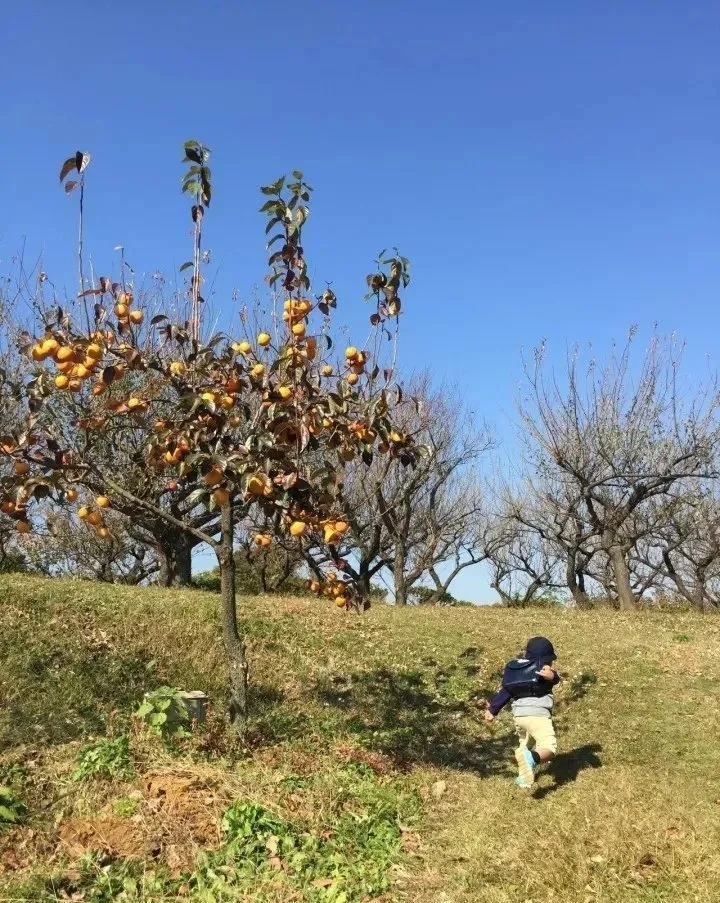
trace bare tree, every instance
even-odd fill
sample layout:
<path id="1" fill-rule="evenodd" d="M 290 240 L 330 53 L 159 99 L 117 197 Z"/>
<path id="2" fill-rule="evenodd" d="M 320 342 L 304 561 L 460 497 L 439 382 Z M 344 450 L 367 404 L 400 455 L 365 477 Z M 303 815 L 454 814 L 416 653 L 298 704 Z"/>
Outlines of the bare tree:
<path id="1" fill-rule="evenodd" d="M 484 502 L 476 466 L 492 444 L 488 428 L 476 426 L 472 416 L 464 409 L 459 391 L 446 387 L 434 388 L 427 373 L 412 379 L 406 398 L 397 416 L 397 428 L 426 451 L 413 468 L 405 467 L 396 456 L 379 455 L 369 468 L 348 468 L 343 488 L 344 508 L 347 512 L 349 528 L 333 557 L 340 569 L 370 590 L 371 581 L 387 571 L 391 575 L 396 605 L 407 605 L 409 590 L 423 582 L 432 584 L 432 599 L 442 599 L 459 573 L 485 559 L 480 539 Z M 328 554 L 314 547 L 306 551 L 309 569 L 318 571 Z"/>
<path id="2" fill-rule="evenodd" d="M 563 589 L 561 575 L 562 554 L 555 543 L 546 540 L 537 529 L 530 527 L 515 515 L 514 505 L 493 518 L 483 546 L 491 571 L 491 586 L 506 605 L 526 606 L 536 602 L 545 592 Z"/>
<path id="3" fill-rule="evenodd" d="M 46 530 L 31 535 L 25 539 L 25 550 L 29 566 L 34 570 L 49 576 L 67 575 L 109 583 L 136 585 L 146 583 L 155 577 L 161 568 L 157 557 L 148 545 L 134 541 L 126 529 L 127 524 L 123 516 L 113 512 L 105 515 L 110 533 L 104 540 L 91 531 L 79 530 L 68 512 L 56 509 L 47 514 L 45 520 Z"/>
<path id="4" fill-rule="evenodd" d="M 505 484 L 501 492 L 500 519 L 506 523 L 505 532 L 513 542 L 516 536 L 523 540 L 510 557 L 515 566 L 523 564 L 514 553 L 521 550 L 532 579 L 541 581 L 546 589 L 558 589 L 563 585 L 577 606 L 588 607 L 592 604 L 590 595 L 591 563 L 598 553 L 599 547 L 595 530 L 583 515 L 582 500 L 573 485 L 559 474 L 547 468 L 534 468 L 532 473 L 526 473 L 520 476 L 516 487 Z M 496 557 L 493 551 L 491 561 Z"/>
<path id="5" fill-rule="evenodd" d="M 716 475 L 718 393 L 714 381 L 687 403 L 682 399 L 677 380 L 678 360 L 674 344 L 654 337 L 633 380 L 632 342 L 633 331 L 624 349 L 600 369 L 593 361 L 582 373 L 577 352 L 568 358 L 563 384 L 544 375 L 542 349 L 536 356 L 533 369 L 525 368 L 530 393 L 520 404 L 520 417 L 525 431 L 527 457 L 537 476 L 561 484 L 579 504 L 578 517 L 584 528 L 588 526 L 609 563 L 620 608 L 626 610 L 636 607 L 629 565 L 630 554 L 638 539 L 633 530 L 634 516 L 658 498 Z"/>
<path id="6" fill-rule="evenodd" d="M 465 409 L 458 391 L 445 387 L 433 389 L 427 374 L 418 378 L 411 389 L 412 397 L 422 399 L 419 409 L 407 405 L 404 427 L 427 452 L 412 470 L 396 466 L 375 483 L 372 489 L 375 511 L 384 528 L 384 556 L 392 570 L 395 604 L 407 604 L 409 590 L 424 579 L 431 580 L 437 600 L 447 593 L 453 581 L 462 571 L 483 561 L 485 557 L 480 540 L 485 504 L 477 468 L 482 457 L 493 445 L 487 428 L 477 426 L 472 415 Z"/>
<path id="7" fill-rule="evenodd" d="M 720 607 L 720 501 L 715 487 L 705 487 L 704 491 L 684 498 L 667 521 L 657 543 L 666 574 L 675 590 L 685 599 L 702 612 Z"/>

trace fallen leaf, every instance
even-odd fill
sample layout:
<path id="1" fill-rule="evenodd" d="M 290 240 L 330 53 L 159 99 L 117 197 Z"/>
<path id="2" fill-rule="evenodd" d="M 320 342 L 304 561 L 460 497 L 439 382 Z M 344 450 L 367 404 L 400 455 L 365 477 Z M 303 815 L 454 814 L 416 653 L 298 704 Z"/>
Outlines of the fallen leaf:
<path id="1" fill-rule="evenodd" d="M 447 789 L 447 783 L 443 780 L 439 780 L 432 784 L 430 791 L 431 795 L 435 800 L 439 800 L 445 793 Z"/>
<path id="2" fill-rule="evenodd" d="M 270 835 L 266 842 L 266 848 L 272 855 L 276 855 L 278 850 L 279 841 L 278 837 L 274 835 Z"/>

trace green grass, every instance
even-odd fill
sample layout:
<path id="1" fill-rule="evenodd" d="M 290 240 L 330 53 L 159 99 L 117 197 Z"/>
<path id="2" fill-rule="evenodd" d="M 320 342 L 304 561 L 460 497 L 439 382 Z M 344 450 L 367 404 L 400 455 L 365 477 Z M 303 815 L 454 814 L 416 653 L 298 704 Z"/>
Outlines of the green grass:
<path id="1" fill-rule="evenodd" d="M 720 619 L 686 612 L 632 614 L 521 609 L 394 609 L 379 605 L 357 618 L 315 599 L 247 598 L 241 606 L 251 664 L 252 720 L 247 745 L 238 746 L 223 726 L 225 670 L 217 619 L 217 597 L 202 592 L 145 590 L 14 576 L 0 578 L 0 779 L 27 808 L 26 825 L 0 835 L 0 900 L 186 900 L 371 900 L 470 903 L 629 903 L 715 901 L 720 873 L 719 745 Z M 503 663 L 537 632 L 553 638 L 564 680 L 556 691 L 560 752 L 528 795 L 514 787 L 512 720 L 505 714 L 490 728 L 478 720 L 475 703 L 493 692 Z M 129 716 L 146 692 L 165 685 L 207 691 L 214 709 L 206 732 L 170 748 L 133 728 Z M 89 745 L 101 736 L 121 737 L 130 732 L 133 769 L 89 765 L 82 780 L 71 779 Z M 109 847 L 94 854 L 58 842 L 64 831 L 89 822 L 129 831 L 127 849 Z M 151 789 L 159 781 L 186 783 L 176 811 Z"/>

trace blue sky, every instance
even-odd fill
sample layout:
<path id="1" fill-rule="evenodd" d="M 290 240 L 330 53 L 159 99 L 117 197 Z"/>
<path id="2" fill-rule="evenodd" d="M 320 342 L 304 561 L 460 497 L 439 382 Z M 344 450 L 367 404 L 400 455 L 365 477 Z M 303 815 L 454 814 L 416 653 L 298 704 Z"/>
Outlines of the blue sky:
<path id="1" fill-rule="evenodd" d="M 75 202 L 65 197 L 56 178 L 61 162 L 79 147 L 93 154 L 87 198 L 86 244 L 97 272 L 112 272 L 119 243 L 137 271 L 168 274 L 189 256 L 189 220 L 179 188 L 181 142 L 196 137 L 211 147 L 216 194 L 205 229 L 217 271 L 214 304 L 230 317 L 232 289 L 247 298 L 266 272 L 258 187 L 290 169 L 301 168 L 316 191 L 305 243 L 314 278 L 332 280 L 341 302 L 341 318 L 356 333 L 365 321 L 364 278 L 378 249 L 396 245 L 412 260 L 413 283 L 406 297 L 400 362 L 407 368 L 431 366 L 438 378 L 460 383 L 470 406 L 508 438 L 522 354 L 545 336 L 554 360 L 576 341 L 603 349 L 635 322 L 646 336 L 655 325 L 663 332 L 675 330 L 687 341 L 687 368 L 702 370 L 708 353 L 715 358 L 720 287 L 720 53 L 720 8 L 713 2 L 554 3 L 418 2 L 190 3 L 100 3 L 80 8 L 30 0 L 5 17 L 0 73 L 5 92 L 0 115 L 5 152 L 4 196 L 0 218 L 0 272 L 24 239 L 28 258 L 41 251 L 51 279 L 75 291 Z M 483 573 L 470 571 L 455 586 L 459 595 L 476 599 L 487 593 Z"/>

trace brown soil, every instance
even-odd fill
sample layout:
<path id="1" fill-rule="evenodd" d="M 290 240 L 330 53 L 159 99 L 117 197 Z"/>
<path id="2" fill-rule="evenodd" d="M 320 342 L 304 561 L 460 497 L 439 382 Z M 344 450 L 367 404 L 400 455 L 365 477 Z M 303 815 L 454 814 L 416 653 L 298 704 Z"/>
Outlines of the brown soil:
<path id="1" fill-rule="evenodd" d="M 220 840 L 219 817 L 231 796 L 214 782 L 190 771 L 159 771 L 145 774 L 136 814 L 126 818 L 120 818 L 112 814 L 112 806 L 108 807 L 93 818 L 65 820 L 60 826 L 58 833 L 58 851 L 75 860 L 88 851 L 100 852 L 106 859 L 153 859 L 164 862 L 175 876 L 194 866 L 198 851 L 216 846 Z"/>

